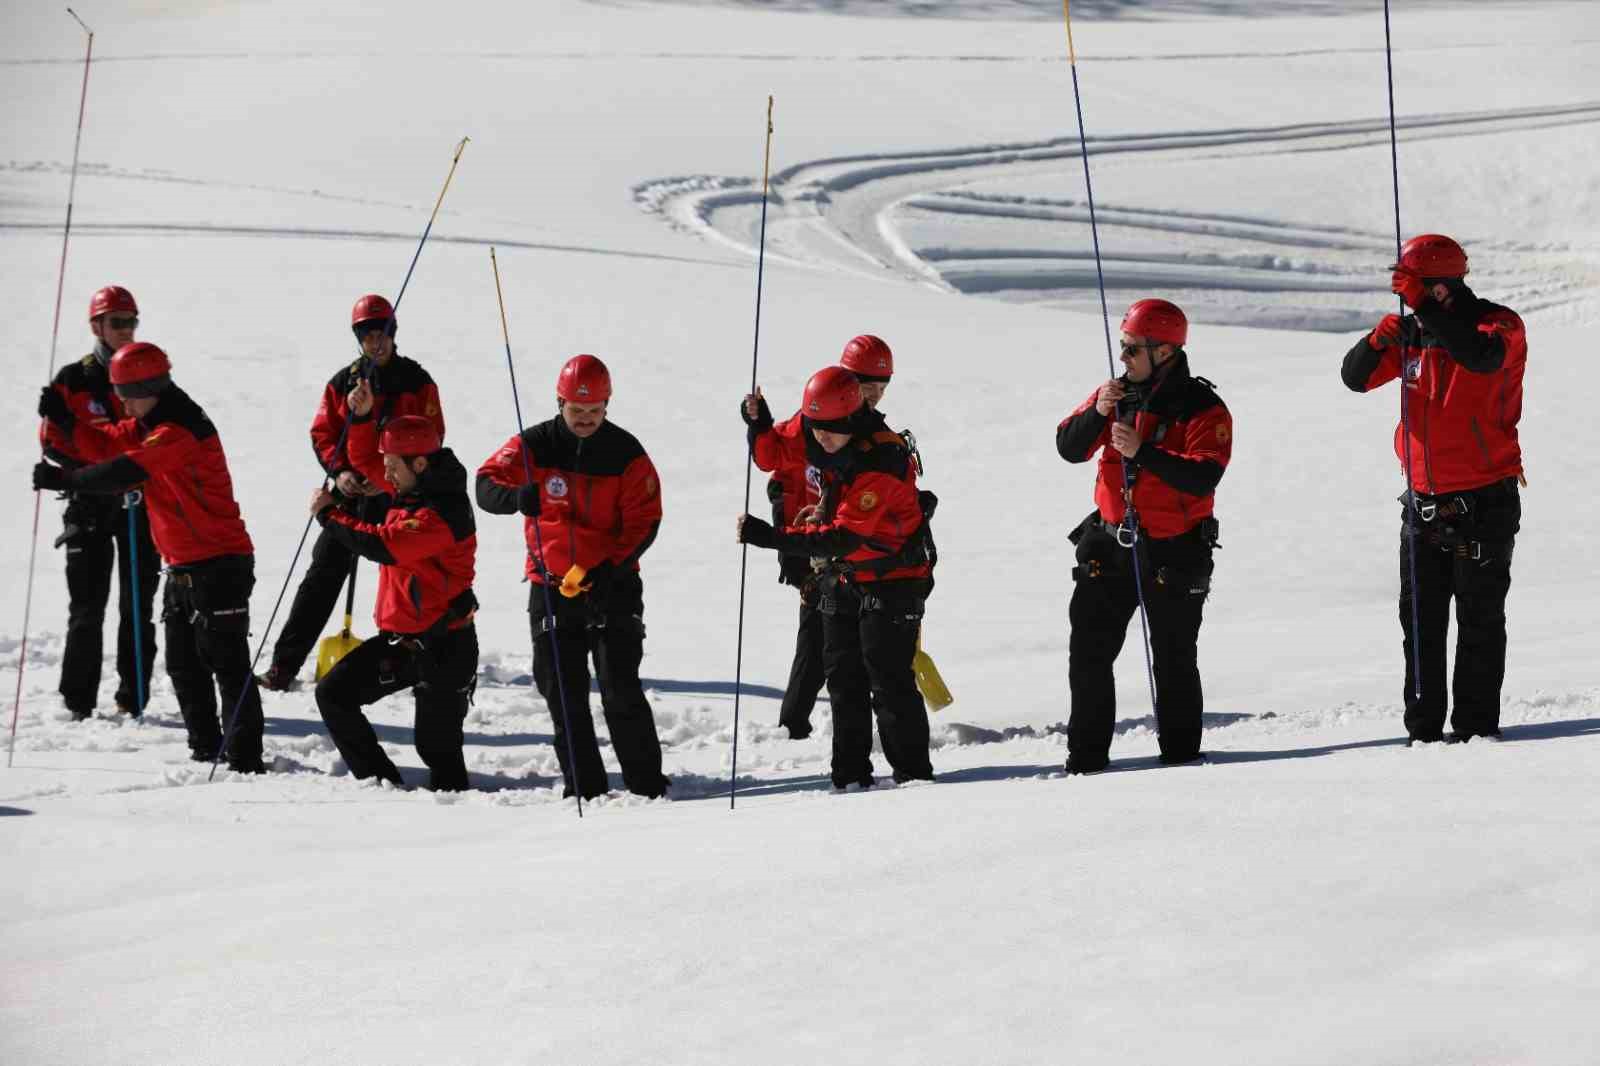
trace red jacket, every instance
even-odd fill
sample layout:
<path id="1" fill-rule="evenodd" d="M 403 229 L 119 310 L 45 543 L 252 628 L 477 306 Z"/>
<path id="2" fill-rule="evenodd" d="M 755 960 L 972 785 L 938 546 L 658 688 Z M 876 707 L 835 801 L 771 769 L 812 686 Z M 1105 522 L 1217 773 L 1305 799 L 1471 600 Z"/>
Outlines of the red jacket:
<path id="1" fill-rule="evenodd" d="M 605 563 L 637 571 L 639 558 L 654 541 L 663 514 L 658 474 L 641 445 L 631 434 L 607 420 L 587 439 L 576 438 L 560 415 L 529 428 L 521 437 L 514 437 L 482 464 L 477 473 L 477 501 L 489 513 L 517 513 L 517 489 L 529 483 L 523 452 L 525 446 L 535 482 L 540 486 L 541 514 L 524 520 L 528 556 L 525 573 L 535 583 L 544 583 L 547 573 L 558 581 L 574 564 L 591 571 Z M 534 521 L 543 543 L 543 559 L 539 558 Z"/>
<path id="2" fill-rule="evenodd" d="M 1187 532 L 1213 513 L 1215 488 L 1231 458 L 1233 431 L 1231 414 L 1207 381 L 1191 376 L 1184 356 L 1165 370 L 1133 415 L 1134 427 L 1145 441 L 1133 460 L 1133 502 L 1141 527 L 1152 538 L 1170 538 Z M 1098 389 L 1057 427 L 1057 452 L 1069 462 L 1085 462 L 1099 452 L 1099 464 L 1094 497 L 1101 519 L 1119 525 L 1125 516 L 1123 455 L 1110 445 L 1110 421 L 1094 408 Z"/>
<path id="3" fill-rule="evenodd" d="M 52 380 L 52 388 L 62 396 L 77 423 L 104 427 L 128 417 L 124 407 L 112 389 L 106 367 L 91 352 L 80 360 L 63 366 Z M 48 420 L 41 420 L 39 436 L 44 454 L 59 465 L 69 469 L 85 465 L 92 460 L 80 453 L 73 441 L 72 435 Z"/>
<path id="4" fill-rule="evenodd" d="M 317 516 L 324 528 L 351 550 L 380 564 L 374 620 L 380 631 L 417 636 L 442 625 L 448 629 L 462 628 L 471 621 L 477 605 L 473 590 L 476 544 L 474 515 L 466 490 L 466 471 L 451 451 L 446 449 L 434 454 L 414 490 L 394 500 L 380 525 L 363 522 L 340 508 L 327 508 Z M 351 456 L 365 460 L 377 454 L 375 429 L 370 421 L 356 423 L 349 438 Z"/>
<path id="5" fill-rule="evenodd" d="M 856 435 L 842 451 L 830 456 L 805 431 L 799 434 L 813 467 L 821 471 L 822 524 L 790 525 L 775 534 L 774 546 L 785 555 L 822 557 L 842 561 L 856 582 L 927 578 L 933 570 L 926 560 L 880 572 L 874 562 L 895 556 L 922 527 L 924 520 L 912 459 L 903 439 L 887 427 L 880 414 L 871 413 L 872 427 Z"/>
<path id="6" fill-rule="evenodd" d="M 253 554 L 253 547 L 235 500 L 226 457 L 215 427 L 199 406 L 175 384 L 163 391 L 156 406 L 143 420 L 130 418 L 104 426 L 79 420 L 73 428 L 73 446 L 91 465 L 70 474 L 73 489 L 117 493 L 143 483 L 153 541 L 168 565 L 181 567 L 221 556 Z"/>
<path id="7" fill-rule="evenodd" d="M 1403 358 L 1406 367 L 1405 396 L 1408 417 L 1394 429 L 1394 450 L 1404 466 L 1409 446 L 1412 486 L 1417 492 L 1433 495 L 1476 488 L 1523 474 L 1517 427 L 1521 413 L 1527 345 L 1523 322 L 1511 309 L 1480 300 L 1465 289 L 1449 311 L 1431 300 L 1413 315 L 1402 318 L 1400 346 L 1374 350 L 1365 337 L 1346 355 L 1341 376 L 1351 390 L 1365 393 L 1399 377 Z M 1410 439 L 1405 436 L 1405 421 L 1409 421 Z"/>
<path id="8" fill-rule="evenodd" d="M 369 379 L 376 398 L 372 417 L 379 430 L 390 419 L 404 415 L 420 415 L 433 421 L 443 441 L 445 426 L 437 387 L 427 372 L 415 361 L 396 353 L 385 367 L 370 364 Z M 318 461 L 331 478 L 346 470 L 354 470 L 375 485 L 383 481 L 381 462 L 363 467 L 352 460 L 347 443 L 340 445 L 348 420 L 347 395 L 361 380 L 365 359 L 357 359 L 334 375 L 327 384 L 310 429 L 311 439 Z"/>
<path id="9" fill-rule="evenodd" d="M 821 502 L 821 475 L 807 458 L 806 439 L 802 415 L 798 412 L 790 418 L 763 431 L 755 431 L 750 434 L 751 451 L 756 467 L 771 474 L 782 490 L 782 523 L 788 526 L 803 507 Z"/>

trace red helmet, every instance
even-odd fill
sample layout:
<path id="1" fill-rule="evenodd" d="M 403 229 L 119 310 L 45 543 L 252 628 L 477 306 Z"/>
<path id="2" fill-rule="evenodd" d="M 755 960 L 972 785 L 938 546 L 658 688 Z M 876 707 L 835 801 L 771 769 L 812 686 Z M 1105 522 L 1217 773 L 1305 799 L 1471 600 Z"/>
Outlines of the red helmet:
<path id="1" fill-rule="evenodd" d="M 112 356 L 109 367 L 110 379 L 118 395 L 125 398 L 145 398 L 157 395 L 170 384 L 170 362 L 165 352 L 156 345 L 146 342 L 134 342 L 119 348 Z"/>
<path id="2" fill-rule="evenodd" d="M 1468 274 L 1468 258 L 1461 246 L 1450 237 L 1438 234 L 1424 234 L 1413 237 L 1403 245 L 1399 262 L 1394 269 L 1403 269 L 1423 278 L 1459 278 Z"/>
<path id="3" fill-rule="evenodd" d="M 134 297 L 126 288 L 114 285 L 101 288 L 92 296 L 89 307 L 89 320 L 92 321 L 102 315 L 115 312 L 137 315 L 138 310 Z"/>
<path id="4" fill-rule="evenodd" d="M 579 354 L 566 361 L 559 374 L 556 389 L 557 397 L 562 400 L 579 403 L 595 403 L 608 401 L 611 396 L 611 382 L 608 369 L 600 359 L 590 354 Z"/>
<path id="5" fill-rule="evenodd" d="M 393 307 L 383 296 L 375 294 L 361 296 L 354 304 L 351 314 L 351 325 L 353 329 L 366 322 L 380 321 L 387 323 L 389 335 L 393 336 L 397 324 Z"/>
<path id="6" fill-rule="evenodd" d="M 842 366 L 829 366 L 813 374 L 805 386 L 801 409 L 804 416 L 813 422 L 838 422 L 848 419 L 862 407 L 863 402 L 860 385 L 854 373 Z"/>
<path id="7" fill-rule="evenodd" d="M 1183 311 L 1170 301 L 1154 298 L 1137 300 L 1129 308 L 1122 319 L 1120 328 L 1123 333 L 1145 337 L 1153 341 L 1181 346 L 1186 343 L 1188 323 Z"/>
<path id="8" fill-rule="evenodd" d="M 875 335 L 860 335 L 849 341 L 843 350 L 839 364 L 866 380 L 886 381 L 893 375 L 893 356 L 888 344 Z"/>
<path id="9" fill-rule="evenodd" d="M 405 415 L 393 419 L 385 425 L 381 435 L 380 451 L 385 454 L 409 457 L 430 455 L 442 449 L 442 439 L 434 423 L 428 418 L 418 415 Z"/>

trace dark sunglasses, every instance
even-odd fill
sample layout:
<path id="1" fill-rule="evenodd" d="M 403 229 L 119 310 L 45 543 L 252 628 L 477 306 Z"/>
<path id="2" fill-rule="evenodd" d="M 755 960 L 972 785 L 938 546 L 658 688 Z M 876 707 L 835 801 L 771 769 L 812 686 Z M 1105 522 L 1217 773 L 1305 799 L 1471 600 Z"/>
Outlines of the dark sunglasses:
<path id="1" fill-rule="evenodd" d="M 386 332 L 388 327 L 388 320 L 368 320 L 356 324 L 353 328 L 356 338 L 362 339 L 369 334 Z"/>
<path id="2" fill-rule="evenodd" d="M 1162 342 L 1135 344 L 1126 342 L 1122 342 L 1120 345 L 1122 355 L 1129 355 L 1140 350 L 1149 350 L 1161 347 Z"/>
<path id="3" fill-rule="evenodd" d="M 106 324 L 109 328 L 117 330 L 131 330 L 137 328 L 140 320 L 136 317 L 107 317 Z"/>

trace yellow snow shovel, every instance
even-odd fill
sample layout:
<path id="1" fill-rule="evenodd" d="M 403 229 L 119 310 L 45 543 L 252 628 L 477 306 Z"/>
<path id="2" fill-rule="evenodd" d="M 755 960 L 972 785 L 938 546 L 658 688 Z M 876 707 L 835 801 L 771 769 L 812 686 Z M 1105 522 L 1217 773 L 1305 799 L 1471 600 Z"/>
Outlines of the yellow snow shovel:
<path id="1" fill-rule="evenodd" d="M 342 628 L 337 635 L 323 638 L 318 645 L 315 679 L 319 681 L 329 673 L 342 658 L 361 645 L 362 640 L 352 635 L 352 620 L 356 573 L 359 565 L 359 556 L 352 560 Z"/>
<path id="2" fill-rule="evenodd" d="M 913 662 L 913 668 L 917 687 L 927 702 L 931 710 L 936 712 L 952 704 L 954 699 L 929 654 L 922 650 L 919 631 L 917 647 Z"/>

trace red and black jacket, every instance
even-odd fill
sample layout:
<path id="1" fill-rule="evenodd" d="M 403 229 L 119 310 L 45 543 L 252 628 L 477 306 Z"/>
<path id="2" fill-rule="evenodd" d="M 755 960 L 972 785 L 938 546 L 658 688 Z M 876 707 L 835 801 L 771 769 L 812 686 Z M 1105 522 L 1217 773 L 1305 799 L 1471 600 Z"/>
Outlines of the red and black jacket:
<path id="1" fill-rule="evenodd" d="M 863 427 L 839 453 L 827 454 L 804 427 L 797 437 L 804 442 L 807 461 L 820 472 L 821 524 L 790 525 L 773 533 L 767 545 L 788 556 L 832 559 L 839 571 L 860 583 L 929 578 L 933 565 L 924 556 L 909 565 L 882 567 L 874 564 L 899 558 L 908 541 L 920 532 L 925 521 L 912 458 L 904 440 L 887 426 L 881 414 L 869 411 L 861 415 Z"/>
<path id="2" fill-rule="evenodd" d="M 365 357 L 357 359 L 336 373 L 326 385 L 310 430 L 310 438 L 319 463 L 330 478 L 352 469 L 373 484 L 382 484 L 383 474 L 381 465 L 363 467 L 352 461 L 346 437 L 346 426 L 350 419 L 346 398 L 365 375 L 376 397 L 371 417 L 379 430 L 391 419 L 404 415 L 418 415 L 431 419 L 443 440 L 445 436 L 445 425 L 438 390 L 431 376 L 415 361 L 396 352 L 385 366 L 380 366 Z"/>
<path id="3" fill-rule="evenodd" d="M 471 623 L 477 604 L 473 589 L 476 550 L 475 519 L 466 489 L 467 475 L 464 467 L 448 448 L 428 457 L 428 465 L 412 492 L 394 498 L 381 524 L 365 523 L 338 507 L 327 507 L 316 516 L 323 529 L 353 552 L 380 564 L 374 620 L 379 629 L 388 633 L 413 636 L 461 628 Z M 359 457 L 378 454 L 370 422 L 357 424 L 351 435 L 351 453 Z"/>
<path id="4" fill-rule="evenodd" d="M 91 353 L 74 362 L 64 365 L 53 378 L 51 386 L 65 401 L 76 423 L 105 427 L 127 417 L 126 411 L 111 385 L 107 368 L 95 354 Z M 83 456 L 73 442 L 72 434 L 49 420 L 41 420 L 39 436 L 44 456 L 63 468 L 71 470 L 87 464 L 91 460 Z"/>
<path id="5" fill-rule="evenodd" d="M 1407 418 L 1395 427 L 1394 448 L 1404 468 L 1409 447 L 1413 489 L 1427 495 L 1469 490 L 1523 474 L 1518 434 L 1527 348 L 1525 329 L 1520 317 L 1508 308 L 1479 299 L 1462 285 L 1449 309 L 1432 300 L 1401 320 L 1400 346 L 1373 349 L 1365 336 L 1346 354 L 1341 379 L 1354 392 L 1368 392 L 1400 377 L 1404 365 Z M 1405 437 L 1405 421 L 1410 425 L 1410 441 Z"/>
<path id="6" fill-rule="evenodd" d="M 638 439 L 608 420 L 588 438 L 576 438 L 559 414 L 552 419 L 529 428 L 519 437 L 515 436 L 478 468 L 476 486 L 477 503 L 488 513 L 516 514 L 518 489 L 529 482 L 523 448 L 540 492 L 540 516 L 524 520 L 528 556 L 525 572 L 531 581 L 542 584 L 551 576 L 557 583 L 574 564 L 589 572 L 605 564 L 638 571 L 640 558 L 657 536 L 663 512 L 658 474 Z M 537 520 L 544 553 L 541 559 L 533 526 Z"/>
<path id="7" fill-rule="evenodd" d="M 234 496 L 226 457 L 215 426 L 201 408 L 180 388 L 173 384 L 162 392 L 156 405 L 143 419 L 128 418 L 104 425 L 81 421 L 74 423 L 72 441 L 76 453 L 91 464 L 67 473 L 71 490 L 119 494 L 142 484 L 154 543 L 169 566 L 183 567 L 221 556 L 253 554 L 253 547 Z"/>
<path id="8" fill-rule="evenodd" d="M 1208 382 L 1190 374 L 1186 354 L 1181 353 L 1144 389 L 1130 395 L 1122 404 L 1144 442 L 1129 464 L 1133 503 L 1141 527 L 1151 538 L 1169 538 L 1188 532 L 1213 513 L 1215 489 L 1230 461 L 1233 437 L 1231 414 Z M 1100 453 L 1094 499 L 1102 520 L 1121 525 L 1128 509 L 1124 496 L 1124 456 L 1110 445 L 1110 420 L 1095 408 L 1098 389 L 1057 427 L 1057 452 L 1070 463 L 1082 463 Z"/>

